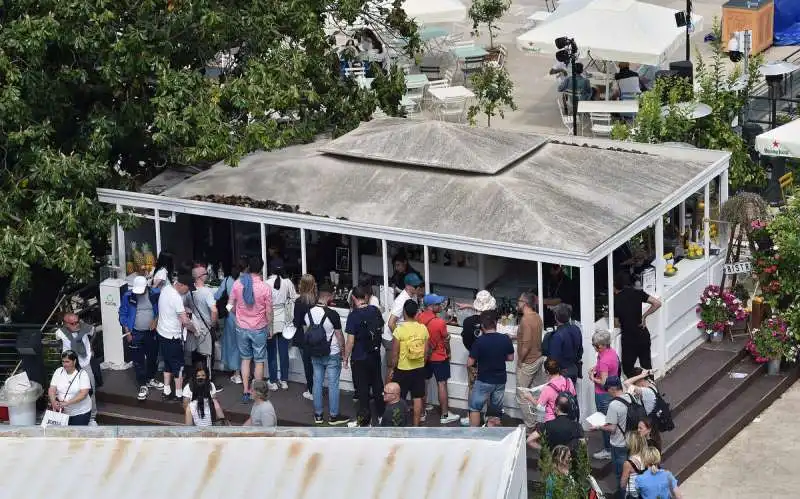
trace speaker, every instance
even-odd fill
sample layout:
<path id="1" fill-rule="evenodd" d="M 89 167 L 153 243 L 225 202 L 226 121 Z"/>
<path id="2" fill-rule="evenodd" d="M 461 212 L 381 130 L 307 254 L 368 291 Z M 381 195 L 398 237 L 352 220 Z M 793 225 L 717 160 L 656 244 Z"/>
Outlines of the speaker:
<path id="1" fill-rule="evenodd" d="M 687 78 L 690 84 L 693 84 L 693 65 L 691 61 L 674 61 L 669 64 L 669 70 L 677 72 L 677 76 Z"/>
<path id="2" fill-rule="evenodd" d="M 21 329 L 17 332 L 16 345 L 16 349 L 19 354 L 24 356 L 29 355 L 41 355 L 42 351 L 42 335 L 40 330 L 36 329 Z"/>

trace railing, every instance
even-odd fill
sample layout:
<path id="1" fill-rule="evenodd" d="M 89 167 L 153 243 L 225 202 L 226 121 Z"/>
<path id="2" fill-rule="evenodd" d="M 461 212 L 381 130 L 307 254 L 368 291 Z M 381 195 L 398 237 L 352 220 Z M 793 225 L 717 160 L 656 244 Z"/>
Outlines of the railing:
<path id="1" fill-rule="evenodd" d="M 748 122 L 762 124 L 770 124 L 771 104 L 769 96 L 769 86 L 764 80 L 755 85 L 750 94 L 745 119 Z M 779 113 L 787 113 L 792 114 L 797 111 L 797 107 L 791 107 L 797 103 L 796 98 L 800 96 L 800 69 L 786 75 L 779 86 L 776 94 Z M 782 60 L 795 64 L 800 66 L 800 50 L 796 50 Z M 784 106 L 788 101 L 788 107 Z"/>

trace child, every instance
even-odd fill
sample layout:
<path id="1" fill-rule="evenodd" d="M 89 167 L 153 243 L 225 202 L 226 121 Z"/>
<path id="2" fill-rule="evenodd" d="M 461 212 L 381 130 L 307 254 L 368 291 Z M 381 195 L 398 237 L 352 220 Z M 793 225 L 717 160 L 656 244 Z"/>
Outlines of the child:
<path id="1" fill-rule="evenodd" d="M 257 380 L 253 382 L 252 389 L 254 399 L 254 403 L 251 409 L 250 416 L 244 424 L 244 426 L 254 426 L 273 427 L 277 426 L 277 418 L 275 410 L 272 404 L 268 399 L 269 393 L 267 382 L 264 380 Z"/>

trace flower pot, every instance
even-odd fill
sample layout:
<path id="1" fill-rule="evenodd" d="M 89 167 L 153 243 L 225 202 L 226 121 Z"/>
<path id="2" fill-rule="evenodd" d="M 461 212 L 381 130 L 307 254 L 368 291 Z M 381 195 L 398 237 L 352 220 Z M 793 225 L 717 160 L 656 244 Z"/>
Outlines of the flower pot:
<path id="1" fill-rule="evenodd" d="M 781 359 L 779 358 L 777 359 L 770 359 L 767 364 L 767 375 L 779 375 L 780 371 Z"/>
<path id="2" fill-rule="evenodd" d="M 723 332 L 717 331 L 715 331 L 710 334 L 709 335 L 709 341 L 713 343 L 721 343 L 723 340 Z"/>

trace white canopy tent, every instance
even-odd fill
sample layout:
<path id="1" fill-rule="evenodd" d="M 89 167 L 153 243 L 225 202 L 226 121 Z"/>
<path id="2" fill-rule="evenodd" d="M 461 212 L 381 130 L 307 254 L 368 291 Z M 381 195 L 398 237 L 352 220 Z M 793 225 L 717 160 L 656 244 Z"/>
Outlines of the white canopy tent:
<path id="1" fill-rule="evenodd" d="M 454 23 L 461 22 L 467 19 L 467 7 L 459 0 L 405 0 L 403 3 L 403 9 L 409 17 L 416 20 L 416 22 L 424 24 L 445 23 Z"/>
<path id="2" fill-rule="evenodd" d="M 759 135 L 756 138 L 756 148 L 758 153 L 763 155 L 796 158 L 800 158 L 800 118 L 796 120 Z"/>
<path id="3" fill-rule="evenodd" d="M 620 61 L 657 66 L 664 64 L 671 53 L 683 44 L 685 29 L 676 27 L 675 16 L 676 10 L 633 0 L 590 0 L 581 7 L 582 0 L 574 0 L 566 4 L 567 10 L 560 12 L 558 8 L 552 17 L 540 25 L 517 38 L 517 46 L 523 52 L 535 54 L 554 54 L 557 50 L 553 40 L 563 36 L 574 38 L 581 52 L 597 60 Z M 693 16 L 695 29 L 701 29 L 702 17 Z"/>

